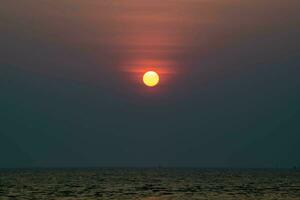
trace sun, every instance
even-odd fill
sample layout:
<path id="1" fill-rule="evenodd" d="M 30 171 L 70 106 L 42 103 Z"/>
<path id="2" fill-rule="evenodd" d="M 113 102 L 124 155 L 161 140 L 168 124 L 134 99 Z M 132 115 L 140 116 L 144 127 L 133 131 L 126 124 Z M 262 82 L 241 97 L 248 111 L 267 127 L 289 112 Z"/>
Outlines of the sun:
<path id="1" fill-rule="evenodd" d="M 157 85 L 159 82 L 159 77 L 158 73 L 157 73 L 154 71 L 147 71 L 143 76 L 143 81 L 145 85 L 149 87 L 153 87 Z"/>

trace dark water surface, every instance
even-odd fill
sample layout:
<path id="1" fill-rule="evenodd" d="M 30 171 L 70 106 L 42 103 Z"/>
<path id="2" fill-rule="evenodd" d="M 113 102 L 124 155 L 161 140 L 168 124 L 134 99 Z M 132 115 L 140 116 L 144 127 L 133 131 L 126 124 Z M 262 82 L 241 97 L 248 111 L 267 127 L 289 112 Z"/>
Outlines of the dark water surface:
<path id="1" fill-rule="evenodd" d="M 227 170 L 182 169 L 38 169 L 33 170 L 0 170 L 0 200 L 12 199 L 58 199 L 62 200 L 81 199 L 111 199 L 115 200 L 138 199 L 146 200 L 173 199 L 191 200 L 196 199 L 203 199 L 224 200 L 228 199 L 251 200 L 263 199 L 272 200 L 278 199 L 287 200 L 291 199 L 296 200 L 300 200 L 300 172 L 295 170 Z"/>

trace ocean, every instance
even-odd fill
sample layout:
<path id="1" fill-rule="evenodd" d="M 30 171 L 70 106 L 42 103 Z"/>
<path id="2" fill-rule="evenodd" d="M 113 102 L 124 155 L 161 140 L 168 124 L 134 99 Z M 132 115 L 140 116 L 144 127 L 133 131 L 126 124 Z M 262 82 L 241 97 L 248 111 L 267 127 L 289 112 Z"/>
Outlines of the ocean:
<path id="1" fill-rule="evenodd" d="M 50 199 L 67 200 L 93 200 L 97 199 L 106 200 L 191 200 L 277 200 L 300 200 L 300 171 L 296 170 L 280 170 L 246 169 L 242 170 L 234 169 L 205 169 L 163 168 L 96 168 L 84 169 L 4 169 L 0 170 L 0 200 L 16 200 L 20 199 L 37 200 L 46 200 Z"/>

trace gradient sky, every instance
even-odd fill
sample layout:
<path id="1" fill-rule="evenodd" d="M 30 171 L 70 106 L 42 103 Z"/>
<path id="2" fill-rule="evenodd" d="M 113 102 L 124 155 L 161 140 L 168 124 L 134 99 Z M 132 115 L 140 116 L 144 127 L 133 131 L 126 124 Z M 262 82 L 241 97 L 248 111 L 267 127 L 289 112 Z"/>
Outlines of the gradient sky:
<path id="1" fill-rule="evenodd" d="M 79 0 L 1 0 L 0 12 L 0 167 L 37 167 L 146 166 L 211 167 L 291 167 L 300 165 L 300 21 L 300 0 L 151 0 L 91 0 L 87 1 Z M 161 74 L 161 85 L 150 89 L 141 84 L 142 73 L 148 69 L 155 69 Z"/>

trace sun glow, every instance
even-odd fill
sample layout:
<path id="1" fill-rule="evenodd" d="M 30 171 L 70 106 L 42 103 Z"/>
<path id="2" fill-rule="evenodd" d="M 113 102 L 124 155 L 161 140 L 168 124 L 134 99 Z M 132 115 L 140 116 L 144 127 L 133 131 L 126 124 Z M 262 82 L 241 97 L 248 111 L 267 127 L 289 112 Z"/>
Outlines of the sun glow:
<path id="1" fill-rule="evenodd" d="M 146 72 L 143 76 L 143 81 L 145 85 L 149 87 L 153 87 L 157 85 L 159 82 L 159 75 L 154 71 L 150 71 Z"/>

